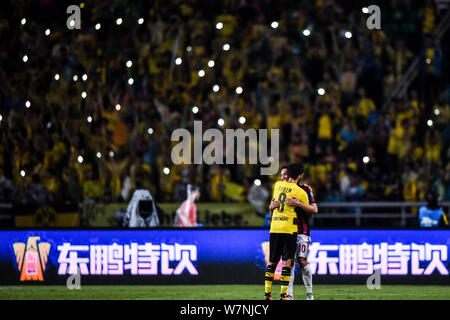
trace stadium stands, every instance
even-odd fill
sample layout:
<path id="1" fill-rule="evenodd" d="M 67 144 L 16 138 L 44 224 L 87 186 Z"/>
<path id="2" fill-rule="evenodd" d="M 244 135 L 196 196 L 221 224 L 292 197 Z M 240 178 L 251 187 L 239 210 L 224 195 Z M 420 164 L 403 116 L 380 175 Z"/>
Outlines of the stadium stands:
<path id="1" fill-rule="evenodd" d="M 0 17 L 1 66 L 0 71 L 0 202 L 62 205 L 77 204 L 89 199 L 98 202 L 127 202 L 136 188 L 146 188 L 160 202 L 180 201 L 179 190 L 189 183 L 202 186 L 202 201 L 221 202 L 247 202 L 247 194 L 256 178 L 269 190 L 276 177 L 260 177 L 258 165 L 209 166 L 199 165 L 174 166 L 170 159 L 171 133 L 176 128 L 192 129 L 193 120 L 202 120 L 204 127 L 225 128 L 281 128 L 281 165 L 296 161 L 306 164 L 306 182 L 313 186 L 318 201 L 423 201 L 428 188 L 436 189 L 442 201 L 450 200 L 450 88 L 449 41 L 434 42 L 431 35 L 447 9 L 432 2 L 402 1 L 401 6 L 390 2 L 383 3 L 381 31 L 364 28 L 367 15 L 347 1 L 223 1 L 173 1 L 171 5 L 155 1 L 117 1 L 102 5 L 88 2 L 81 12 L 81 30 L 67 30 L 65 9 L 59 1 L 37 1 L 32 9 L 15 9 L 13 15 Z M 405 96 L 395 98 L 385 111 L 383 103 L 416 56 L 421 57 L 420 72 Z"/>

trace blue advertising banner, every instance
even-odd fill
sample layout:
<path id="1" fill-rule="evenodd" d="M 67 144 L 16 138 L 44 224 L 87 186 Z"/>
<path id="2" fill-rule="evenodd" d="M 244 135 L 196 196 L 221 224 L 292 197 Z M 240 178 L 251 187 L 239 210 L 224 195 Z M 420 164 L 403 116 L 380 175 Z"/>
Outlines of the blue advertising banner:
<path id="1" fill-rule="evenodd" d="M 0 285 L 29 283 L 64 284 L 70 275 L 80 273 L 83 284 L 262 284 L 269 253 L 269 232 L 265 229 L 218 230 L 214 229 L 168 229 L 162 230 L 18 230 L 0 231 Z M 382 277 L 390 283 L 424 283 L 449 284 L 448 254 L 450 242 L 450 231 L 446 230 L 312 230 L 308 259 L 316 283 L 360 283 L 379 269 Z M 279 277 L 281 268 L 279 264 L 275 278 Z"/>

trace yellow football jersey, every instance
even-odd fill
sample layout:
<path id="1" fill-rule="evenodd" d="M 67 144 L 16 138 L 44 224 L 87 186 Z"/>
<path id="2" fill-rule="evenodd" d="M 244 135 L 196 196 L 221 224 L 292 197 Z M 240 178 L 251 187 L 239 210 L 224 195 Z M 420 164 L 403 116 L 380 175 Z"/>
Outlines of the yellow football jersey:
<path id="1" fill-rule="evenodd" d="M 279 233 L 292 234 L 298 232 L 297 223 L 297 214 L 294 207 L 289 206 L 285 203 L 286 197 L 295 197 L 300 200 L 303 204 L 309 205 L 308 197 L 305 191 L 294 183 L 292 183 L 281 181 L 275 183 L 273 190 L 273 198 L 281 202 L 281 205 L 277 208 L 273 210 L 272 219 L 270 227 L 270 233 Z"/>

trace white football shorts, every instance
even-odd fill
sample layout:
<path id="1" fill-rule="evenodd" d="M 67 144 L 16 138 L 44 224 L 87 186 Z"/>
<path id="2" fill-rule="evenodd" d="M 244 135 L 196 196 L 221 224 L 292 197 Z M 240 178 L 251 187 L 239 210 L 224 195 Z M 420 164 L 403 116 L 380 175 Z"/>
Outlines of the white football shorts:
<path id="1" fill-rule="evenodd" d="M 296 261 L 299 258 L 307 258 L 309 253 L 309 248 L 311 243 L 311 239 L 309 236 L 301 234 L 297 235 L 297 246 L 295 256 Z"/>

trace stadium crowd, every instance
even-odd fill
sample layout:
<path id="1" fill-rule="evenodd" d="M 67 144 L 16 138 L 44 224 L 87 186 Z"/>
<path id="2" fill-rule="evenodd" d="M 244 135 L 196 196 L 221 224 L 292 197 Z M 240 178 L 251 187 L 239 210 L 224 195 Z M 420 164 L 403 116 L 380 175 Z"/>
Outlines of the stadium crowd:
<path id="1" fill-rule="evenodd" d="M 427 189 L 434 188 L 442 200 L 450 200 L 450 64 L 444 57 L 449 54 L 448 42 L 436 43 L 431 35 L 446 11 L 433 1 L 399 1 L 382 3 L 382 30 L 369 30 L 366 26 L 367 16 L 351 1 L 316 0 L 300 1 L 229 0 L 225 1 L 149 1 L 86 3 L 81 10 L 81 29 L 67 29 L 65 7 L 58 0 L 22 1 L 11 10 L 16 14 L 0 17 L 0 82 L 0 201 L 64 204 L 81 202 L 85 199 L 105 202 L 128 201 L 136 188 L 147 188 L 159 202 L 183 201 L 183 191 L 188 182 L 202 187 L 202 201 L 247 201 L 247 194 L 257 178 L 268 191 L 277 177 L 259 176 L 259 165 L 174 165 L 171 160 L 171 133 L 178 128 L 193 129 L 193 120 L 201 120 L 204 128 L 280 129 L 280 166 L 297 161 L 306 165 L 305 181 L 313 187 L 318 201 L 424 200 Z M 420 75 L 404 97 L 394 99 L 383 109 L 384 102 L 416 56 L 420 56 Z"/>

